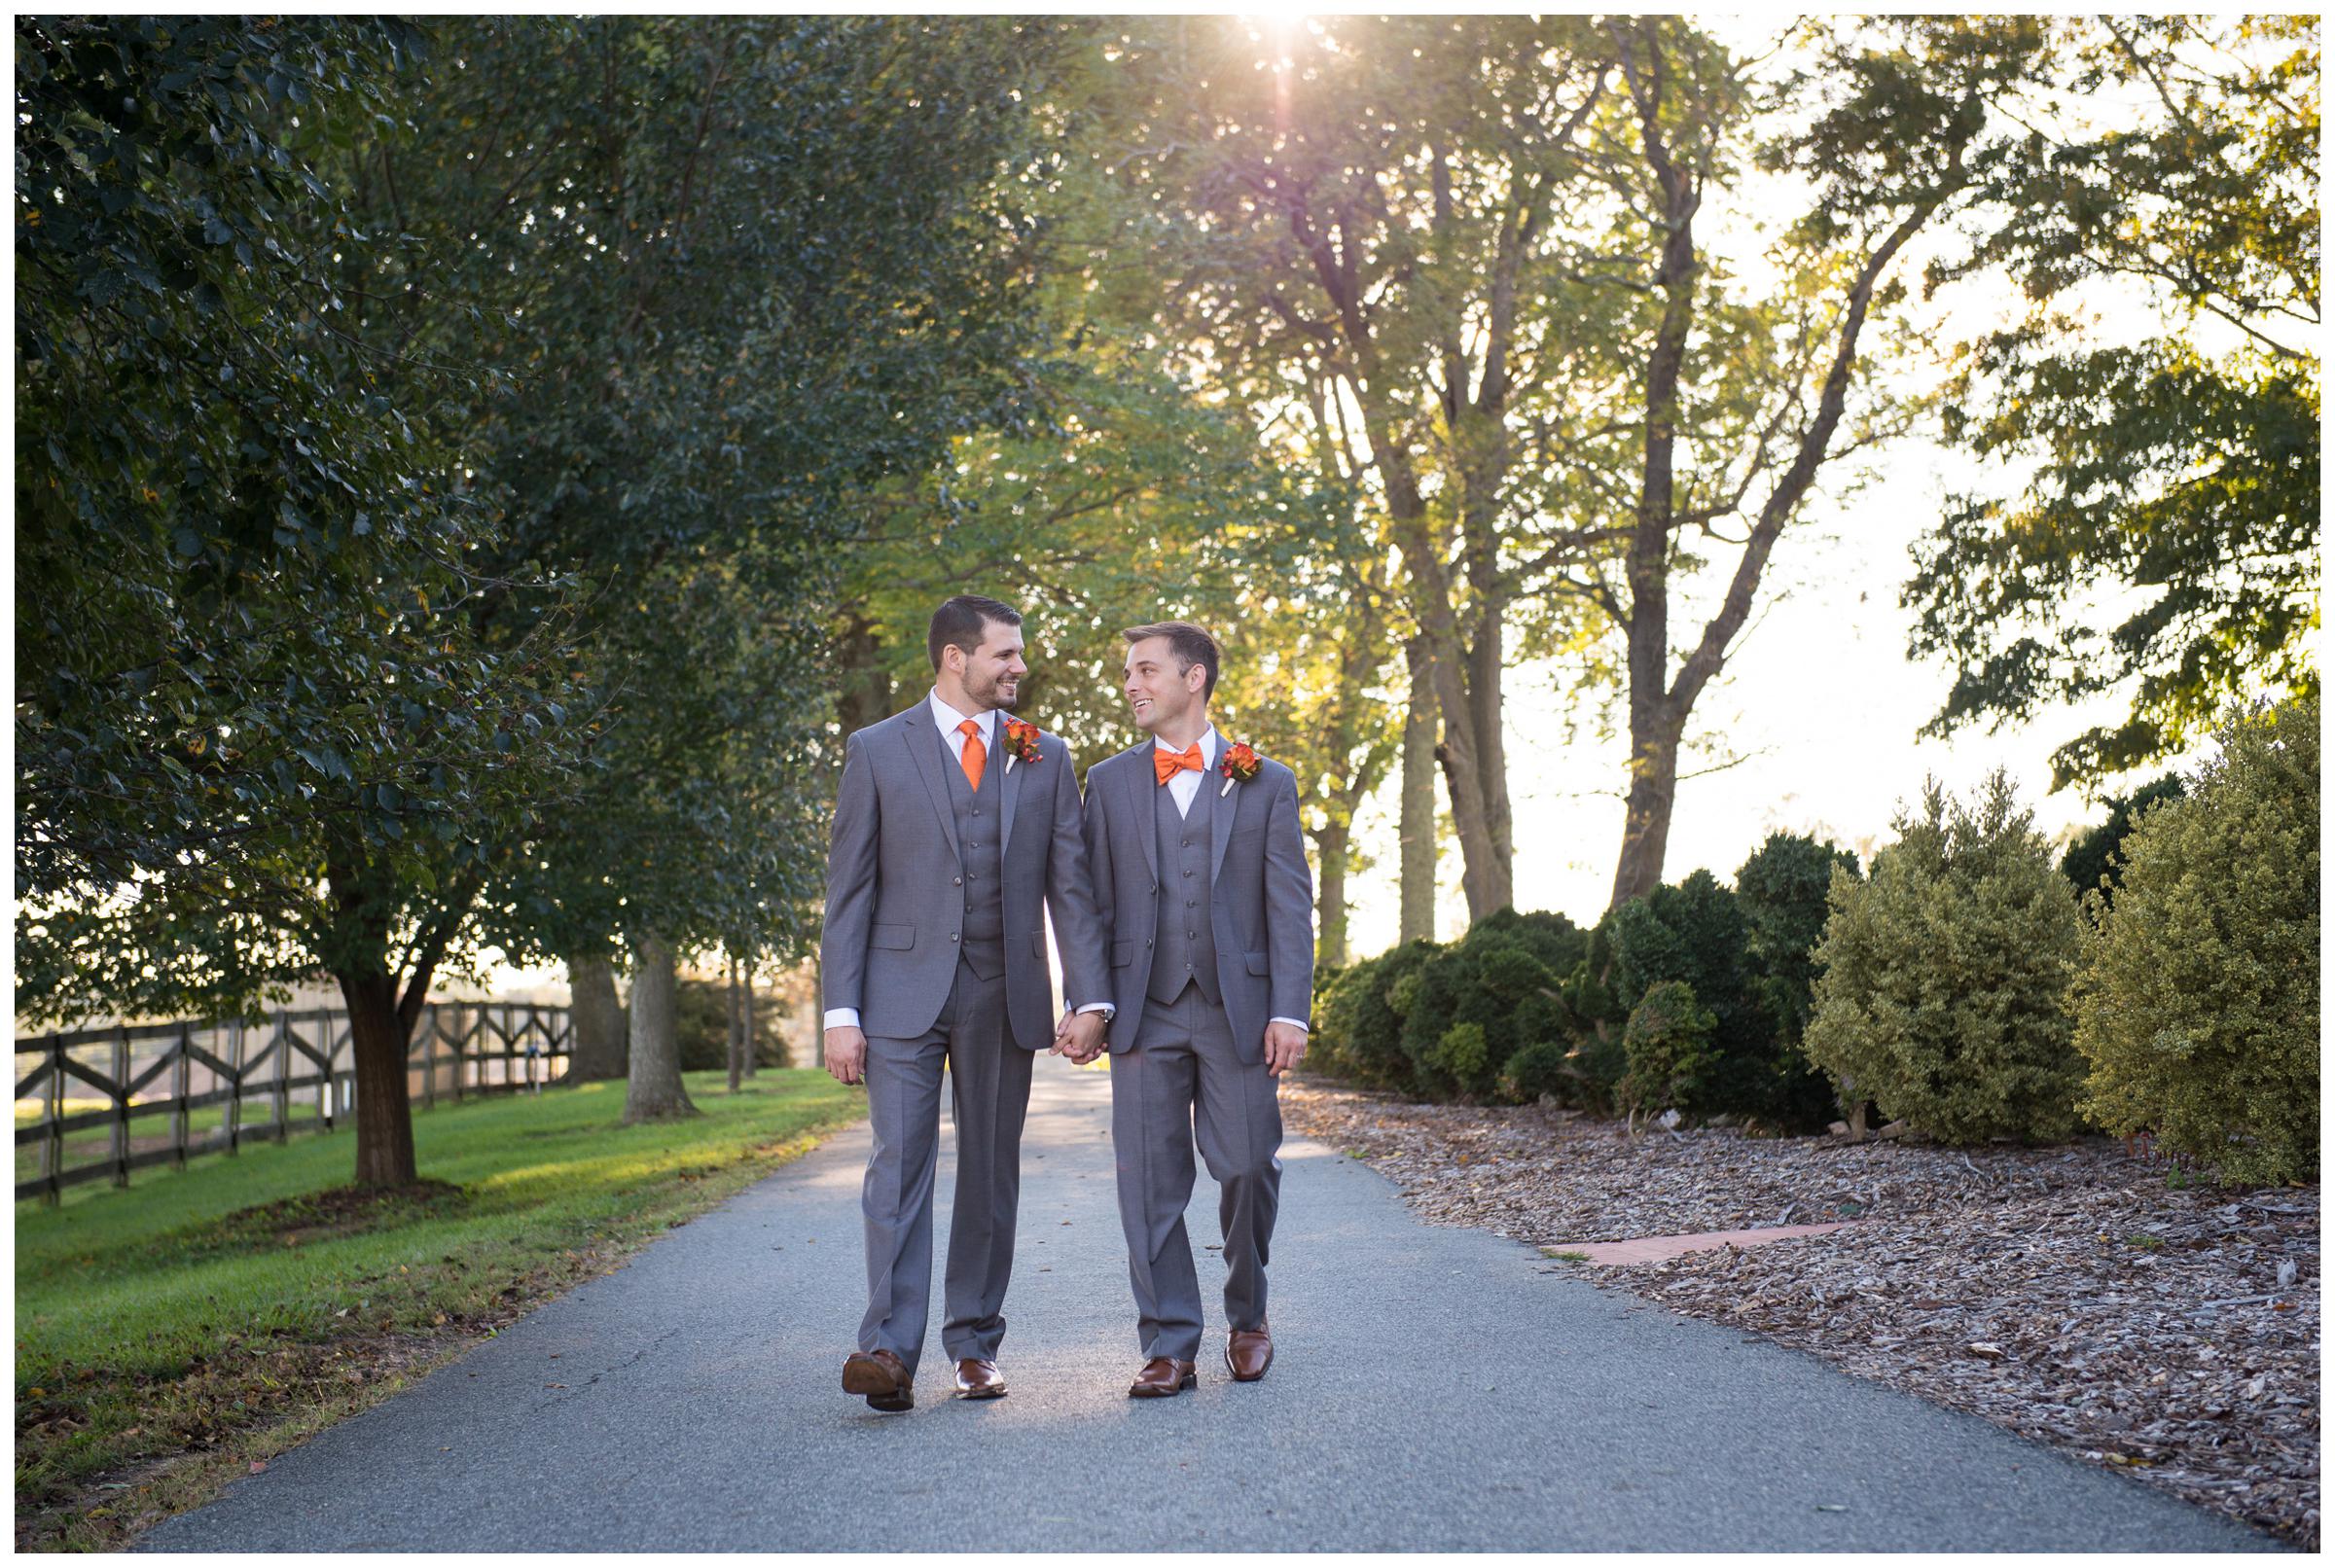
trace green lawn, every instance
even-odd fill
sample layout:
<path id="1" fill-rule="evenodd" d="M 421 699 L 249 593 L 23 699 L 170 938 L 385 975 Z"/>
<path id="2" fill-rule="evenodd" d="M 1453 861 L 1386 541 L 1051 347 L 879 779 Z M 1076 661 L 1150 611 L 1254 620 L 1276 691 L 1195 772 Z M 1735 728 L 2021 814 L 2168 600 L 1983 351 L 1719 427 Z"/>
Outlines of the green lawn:
<path id="1" fill-rule="evenodd" d="M 622 1128 L 623 1083 L 593 1084 L 415 1111 L 413 1124 L 421 1176 L 449 1188 L 357 1205 L 327 1193 L 348 1183 L 354 1133 L 346 1128 L 206 1158 L 183 1173 L 154 1172 L 125 1191 L 94 1184 L 60 1206 L 16 1205 L 17 1495 L 19 1546 L 118 1546 L 141 1523 L 197 1502 L 231 1472 L 362 1406 L 674 1223 L 703 1210 L 864 1111 L 864 1096 L 813 1069 L 765 1070 L 734 1097 L 718 1073 L 687 1075 L 700 1117 Z M 158 1472 L 100 1497 L 90 1484 L 160 1461 Z"/>

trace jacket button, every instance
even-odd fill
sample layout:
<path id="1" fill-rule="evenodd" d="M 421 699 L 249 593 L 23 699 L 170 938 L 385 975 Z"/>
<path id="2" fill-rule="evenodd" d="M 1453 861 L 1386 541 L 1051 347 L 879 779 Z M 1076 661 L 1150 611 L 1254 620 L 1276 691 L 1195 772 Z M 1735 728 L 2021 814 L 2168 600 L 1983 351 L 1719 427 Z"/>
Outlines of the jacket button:
<path id="1" fill-rule="evenodd" d="M 964 878 L 960 875 L 952 879 L 952 884 L 961 886 Z"/>
<path id="2" fill-rule="evenodd" d="M 1146 947 L 1151 947 L 1153 944 L 1153 939 L 1146 939 L 1145 944 Z"/>
<path id="3" fill-rule="evenodd" d="M 959 942 L 959 934 L 952 932 L 950 940 L 953 943 Z"/>

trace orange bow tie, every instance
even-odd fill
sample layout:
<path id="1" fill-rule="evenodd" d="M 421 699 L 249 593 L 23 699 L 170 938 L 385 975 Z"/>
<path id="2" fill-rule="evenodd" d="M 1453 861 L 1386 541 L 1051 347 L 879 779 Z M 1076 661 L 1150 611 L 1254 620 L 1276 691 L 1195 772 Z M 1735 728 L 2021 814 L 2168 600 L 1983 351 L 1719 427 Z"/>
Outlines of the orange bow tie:
<path id="1" fill-rule="evenodd" d="M 1179 754 L 1155 747 L 1154 754 L 1155 770 L 1158 784 L 1165 785 L 1180 770 L 1203 771 L 1205 766 L 1197 740 Z"/>

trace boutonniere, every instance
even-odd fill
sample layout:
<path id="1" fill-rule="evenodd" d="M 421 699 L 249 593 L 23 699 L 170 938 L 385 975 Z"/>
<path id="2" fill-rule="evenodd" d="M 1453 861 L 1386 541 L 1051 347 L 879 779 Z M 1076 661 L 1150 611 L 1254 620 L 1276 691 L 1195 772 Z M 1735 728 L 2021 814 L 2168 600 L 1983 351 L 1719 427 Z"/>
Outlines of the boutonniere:
<path id="1" fill-rule="evenodd" d="M 1225 776 L 1225 782 L 1220 791 L 1220 798 L 1231 790 L 1234 783 L 1250 781 L 1256 777 L 1261 768 L 1261 760 L 1251 746 L 1243 741 L 1232 745 L 1227 749 L 1219 765 L 1219 769 Z"/>
<path id="2" fill-rule="evenodd" d="M 1041 731 L 1037 726 L 1019 719 L 1008 718 L 1005 722 L 1004 731 L 1007 753 L 1006 766 L 1009 772 L 1015 761 L 1033 764 L 1040 760 L 1041 753 L 1040 746 Z"/>

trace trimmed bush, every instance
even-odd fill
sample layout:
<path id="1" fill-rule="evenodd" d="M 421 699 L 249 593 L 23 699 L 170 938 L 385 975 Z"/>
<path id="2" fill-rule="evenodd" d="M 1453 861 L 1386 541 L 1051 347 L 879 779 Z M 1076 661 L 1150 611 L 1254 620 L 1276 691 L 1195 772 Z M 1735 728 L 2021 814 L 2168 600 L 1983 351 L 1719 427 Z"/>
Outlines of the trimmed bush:
<path id="1" fill-rule="evenodd" d="M 1609 918 L 1615 962 L 1611 976 L 1615 1000 L 1633 1009 L 1659 982 L 1684 982 L 1715 1021 L 1702 1085 L 1706 1111 L 1735 1113 L 1780 1130 L 1814 1130 L 1831 1119 L 1833 1101 L 1829 1084 L 1796 1050 L 1787 1050 L 1767 1006 L 1760 976 L 1747 955 L 1750 931 L 1738 897 L 1701 869 L 1676 885 L 1665 885 L 1613 910 Z"/>
<path id="2" fill-rule="evenodd" d="M 1810 837 L 1776 833 L 1738 871 L 1734 884 L 1747 930 L 1746 948 L 1770 1018 L 1786 1047 L 1796 1051 L 1813 1010 L 1814 949 L 1821 939 L 1828 914 L 1828 897 L 1832 869 L 1841 865 L 1852 877 L 1860 872 L 1856 855 Z"/>
<path id="3" fill-rule="evenodd" d="M 1409 1094 L 1419 1091 L 1412 1063 L 1402 1045 L 1406 1015 L 1418 995 L 1418 970 L 1443 948 L 1421 939 L 1347 966 L 1323 993 L 1309 1057 L 1315 1068 L 1361 1085 Z"/>
<path id="4" fill-rule="evenodd" d="M 1501 1098 L 1516 1103 L 1532 1103 L 1547 1095 L 1561 1102 L 1578 1103 L 1580 1073 L 1573 1061 L 1573 1048 L 1558 1037 L 1535 1038 L 1516 1051 L 1501 1068 L 1497 1088 Z"/>
<path id="5" fill-rule="evenodd" d="M 1419 1089 L 1436 1097 L 1489 1101 L 1502 1096 L 1501 1074 L 1509 1059 L 1525 1046 L 1549 1037 L 1525 1033 L 1561 1025 L 1561 975 L 1576 965 L 1587 944 L 1585 936 L 1563 915 L 1539 911 L 1524 915 L 1505 908 L 1476 922 L 1460 940 L 1435 953 L 1417 969 L 1414 992 L 1406 1008 L 1402 1041 Z"/>
<path id="6" fill-rule="evenodd" d="M 2127 797 L 2108 798 L 2108 821 L 2084 833 L 2071 843 L 2060 866 L 2079 896 L 2099 890 L 2107 902 L 2113 903 L 2114 889 L 2121 879 L 2122 861 L 2117 852 L 2146 809 L 2162 802 L 2182 799 L 2186 788 L 2178 774 L 2168 774 Z"/>
<path id="7" fill-rule="evenodd" d="M 2084 1110 L 2117 1134 L 2152 1127 L 2164 1146 L 2215 1165 L 2227 1182 L 2256 1184 L 2317 1178 L 2319 1135 L 2319 701 L 2315 696 L 2237 720 L 2220 731 L 2221 755 L 2203 768 L 2188 796 L 2142 814 L 2124 844 L 2123 881 L 2111 907 L 2098 891 L 2087 901 L 2088 923 L 2074 993 L 2075 1044 L 2092 1067 Z"/>
<path id="8" fill-rule="evenodd" d="M 2018 808 L 2008 775 L 1998 768 L 1986 782 L 1974 811 L 1952 799 L 1934 779 L 1926 782 L 1921 813 L 1899 812 L 1899 841 L 1875 854 L 1871 879 L 1859 882 L 1843 868 L 1832 873 L 1829 923 L 1815 954 L 1814 1011 L 1804 1041 L 1808 1056 L 1842 1083 L 1841 1102 L 1869 1097 L 1886 1113 L 1945 1140 L 1973 1141 L 2001 1136 L 2053 1141 L 2076 1132 L 2082 1073 L 2065 1002 L 2077 952 L 2080 922 L 2073 894 L 2026 810 Z"/>
<path id="9" fill-rule="evenodd" d="M 1634 1115 L 1674 1107 L 1687 1111 L 1696 1110 L 1703 1093 L 1704 1076 L 1716 1061 L 1712 1042 L 1719 1020 L 1699 1003 L 1693 990 L 1680 980 L 1665 980 L 1650 987 L 1630 1016 L 1623 1040 L 1627 1070 L 1616 1090 L 1619 1103 Z"/>

